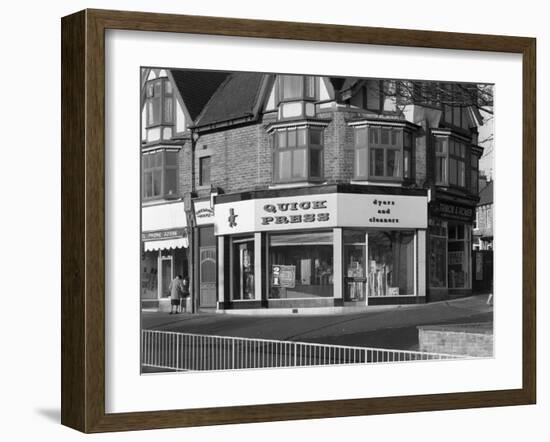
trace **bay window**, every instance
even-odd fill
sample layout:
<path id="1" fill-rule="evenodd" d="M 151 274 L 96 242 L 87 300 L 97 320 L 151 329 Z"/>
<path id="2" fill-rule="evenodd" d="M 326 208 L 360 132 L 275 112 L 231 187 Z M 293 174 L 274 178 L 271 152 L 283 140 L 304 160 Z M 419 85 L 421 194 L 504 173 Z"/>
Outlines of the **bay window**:
<path id="1" fill-rule="evenodd" d="M 161 125 L 172 125 L 174 121 L 174 101 L 172 84 L 170 82 L 166 77 L 147 82 L 146 87 L 146 128 L 149 128 Z"/>
<path id="2" fill-rule="evenodd" d="M 464 142 L 456 140 L 447 136 L 435 136 L 435 179 L 436 185 L 450 186 L 463 188 L 467 187 L 467 163 L 471 167 L 473 163 L 470 162 L 474 156 Z M 468 187 L 471 187 L 469 182 Z M 470 173 L 470 180 L 472 179 Z"/>
<path id="3" fill-rule="evenodd" d="M 479 170 L 479 159 L 476 155 L 472 153 L 471 156 L 471 180 L 470 185 L 472 193 L 476 194 L 477 196 L 478 192 Z"/>
<path id="4" fill-rule="evenodd" d="M 303 126 L 279 129 L 273 133 L 274 159 L 274 181 L 278 183 L 306 181 L 320 181 L 323 177 L 323 130 L 320 128 Z"/>
<path id="5" fill-rule="evenodd" d="M 412 134 L 400 127 L 368 126 L 355 129 L 355 154 L 354 179 L 365 179 L 395 181 L 413 178 L 413 141 Z"/>
<path id="6" fill-rule="evenodd" d="M 174 198 L 178 196 L 177 181 L 177 164 L 178 152 L 161 150 L 153 153 L 144 153 L 142 156 L 142 191 L 144 199 L 163 198 Z"/>
<path id="7" fill-rule="evenodd" d="M 302 100 L 306 99 L 314 100 L 317 95 L 316 77 L 311 76 L 291 75 L 280 75 L 278 84 L 279 90 L 279 101 L 283 101 Z"/>

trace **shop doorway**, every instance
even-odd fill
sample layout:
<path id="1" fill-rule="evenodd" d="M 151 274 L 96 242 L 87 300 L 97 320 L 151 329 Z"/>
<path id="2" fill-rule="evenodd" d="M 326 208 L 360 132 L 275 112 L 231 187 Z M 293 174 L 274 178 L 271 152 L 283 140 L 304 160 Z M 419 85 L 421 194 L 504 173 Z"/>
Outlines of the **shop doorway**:
<path id="1" fill-rule="evenodd" d="M 161 269 L 160 276 L 161 280 L 159 286 L 161 290 L 160 297 L 170 297 L 169 286 L 174 276 L 173 273 L 173 261 L 172 256 L 162 256 L 160 260 L 161 260 Z"/>
<path id="2" fill-rule="evenodd" d="M 357 231 L 346 231 L 344 234 L 344 301 L 346 306 L 355 306 L 359 307 L 367 304 L 367 284 L 366 263 L 367 235 L 365 232 Z"/>
<path id="3" fill-rule="evenodd" d="M 216 248 L 211 246 L 207 247 L 201 247 L 199 253 L 199 281 L 200 303 L 200 308 L 216 308 Z"/>

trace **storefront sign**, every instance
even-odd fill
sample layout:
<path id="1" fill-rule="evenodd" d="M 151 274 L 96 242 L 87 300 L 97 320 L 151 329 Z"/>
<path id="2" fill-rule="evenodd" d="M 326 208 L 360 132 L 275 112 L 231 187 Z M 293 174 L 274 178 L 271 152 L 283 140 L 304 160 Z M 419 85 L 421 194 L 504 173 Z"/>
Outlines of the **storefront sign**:
<path id="1" fill-rule="evenodd" d="M 430 202 L 430 210 L 432 215 L 455 220 L 468 221 L 473 221 L 475 214 L 475 208 L 444 202 L 436 202 Z"/>
<path id="2" fill-rule="evenodd" d="M 205 200 L 203 201 L 194 201 L 194 207 L 196 223 L 198 226 L 203 225 L 210 224 L 214 223 L 214 210 L 211 206 L 210 200 Z"/>
<path id="3" fill-rule="evenodd" d="M 186 236 L 185 230 L 183 228 L 179 229 L 174 229 L 158 231 L 146 232 L 142 232 L 142 241 L 147 241 L 160 240 L 165 239 L 182 238 Z"/>
<path id="4" fill-rule="evenodd" d="M 215 209 L 215 235 L 222 235 L 247 232 L 272 231 L 342 227 L 355 227 L 366 228 L 370 227 L 398 229 L 427 228 L 427 197 L 419 196 L 356 194 L 345 194 L 332 193 L 328 194 L 256 199 L 218 204 Z"/>
<path id="5" fill-rule="evenodd" d="M 295 288 L 295 283 L 296 267 L 293 265 L 272 265 L 272 287 L 291 288 Z"/>

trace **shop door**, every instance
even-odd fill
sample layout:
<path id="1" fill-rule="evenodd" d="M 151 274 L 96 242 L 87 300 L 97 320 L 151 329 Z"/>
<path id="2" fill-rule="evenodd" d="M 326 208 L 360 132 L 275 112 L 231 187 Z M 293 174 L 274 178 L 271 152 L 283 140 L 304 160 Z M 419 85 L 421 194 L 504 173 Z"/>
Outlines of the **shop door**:
<path id="1" fill-rule="evenodd" d="M 344 251 L 344 300 L 347 306 L 364 306 L 366 303 L 367 295 L 366 258 L 366 234 L 363 232 L 350 232 L 345 236 Z"/>
<path id="2" fill-rule="evenodd" d="M 216 248 L 211 246 L 207 247 L 201 247 L 199 251 L 199 281 L 200 303 L 200 308 L 216 308 Z"/>
<path id="3" fill-rule="evenodd" d="M 160 283 L 161 290 L 160 297 L 169 297 L 170 295 L 169 287 L 170 283 L 173 278 L 173 264 L 172 257 L 161 257 L 161 285 Z"/>

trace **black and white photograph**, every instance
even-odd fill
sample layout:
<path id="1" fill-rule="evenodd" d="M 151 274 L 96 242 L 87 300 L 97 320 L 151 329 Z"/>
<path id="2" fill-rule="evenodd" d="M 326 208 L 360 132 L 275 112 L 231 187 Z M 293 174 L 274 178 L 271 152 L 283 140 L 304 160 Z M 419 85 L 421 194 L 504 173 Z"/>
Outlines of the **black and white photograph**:
<path id="1" fill-rule="evenodd" d="M 493 357 L 493 290 L 494 86 L 490 84 L 427 81 L 420 79 L 364 78 L 277 73 L 209 71 L 156 66 L 140 68 L 141 235 L 140 246 L 141 373 L 294 368 L 328 365 L 412 362 Z"/>

